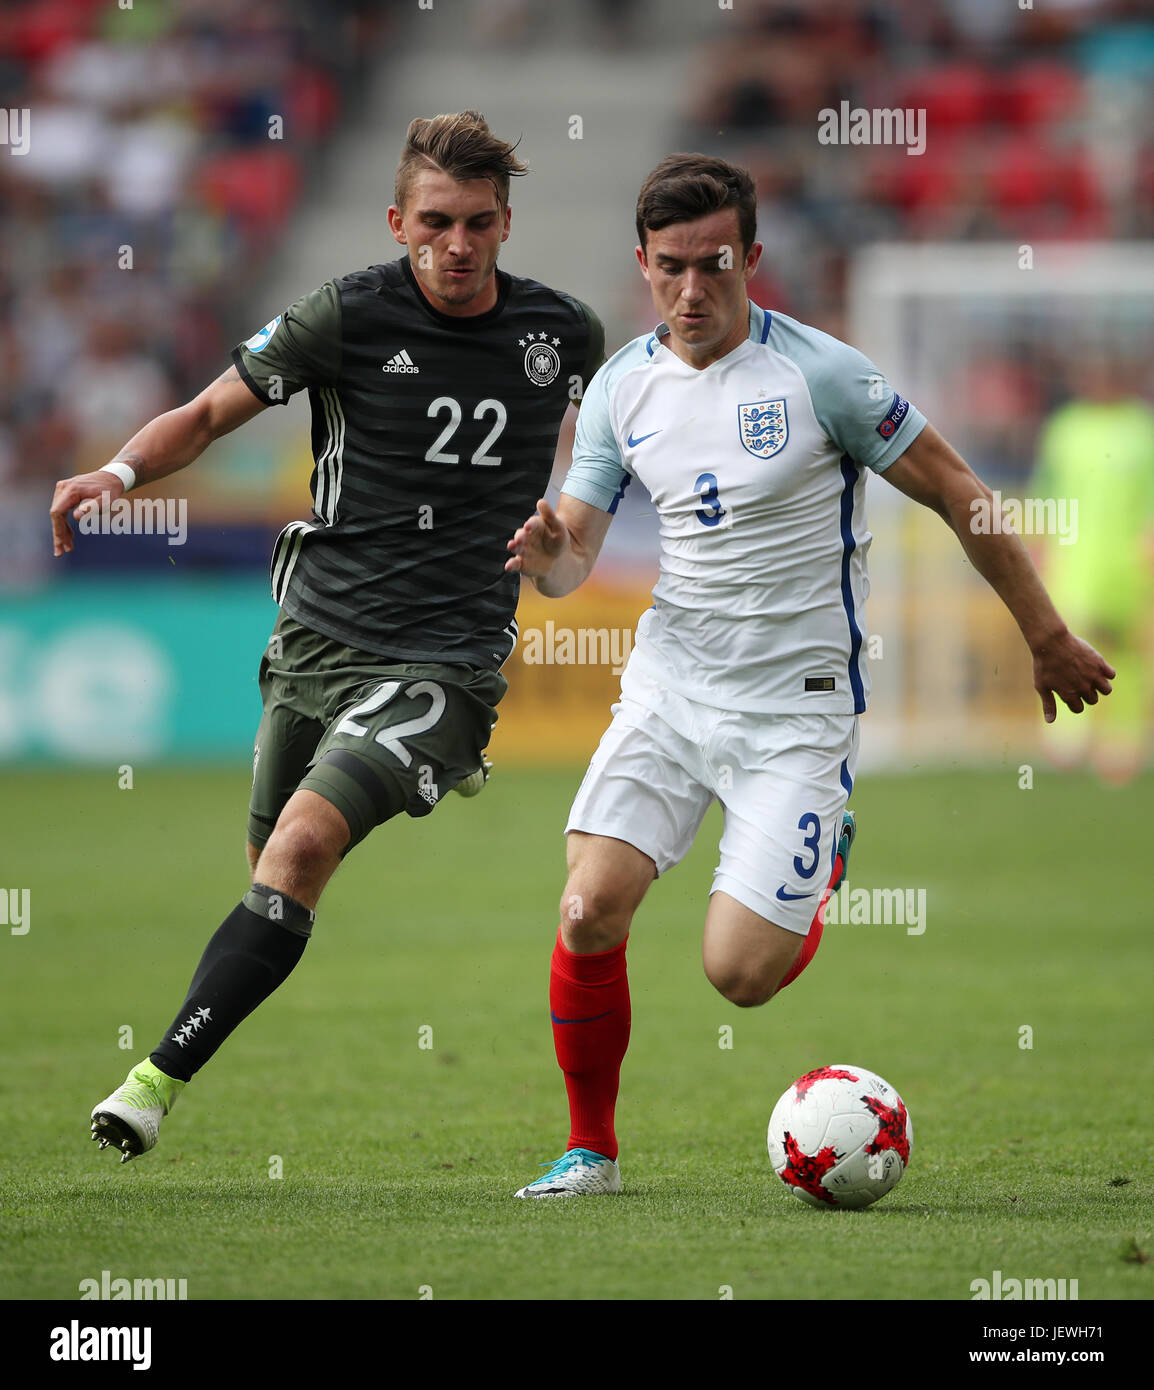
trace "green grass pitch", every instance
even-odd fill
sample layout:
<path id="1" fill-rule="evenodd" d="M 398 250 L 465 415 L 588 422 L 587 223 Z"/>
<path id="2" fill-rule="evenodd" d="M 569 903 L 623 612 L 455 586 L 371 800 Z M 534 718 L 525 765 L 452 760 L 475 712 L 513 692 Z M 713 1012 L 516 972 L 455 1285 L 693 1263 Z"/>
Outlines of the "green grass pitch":
<path id="1" fill-rule="evenodd" d="M 561 828 L 580 771 L 499 771 L 479 800 L 451 797 L 433 818 L 387 825 L 349 857 L 323 899 L 313 940 L 293 977 L 228 1041 L 164 1123 L 159 1148 L 126 1166 L 88 1141 L 88 1112 L 152 1046 L 179 1006 L 204 942 L 244 891 L 245 771 L 138 767 L 133 790 L 118 790 L 115 773 L 6 773 L 1 888 L 30 890 L 30 931 L 20 936 L 0 924 L 0 1099 L 6 1119 L 0 1197 L 0 1297 L 74 1301 L 85 1278 L 185 1278 L 188 1299 L 737 1299 L 970 1300 L 975 1279 L 1077 1279 L 1079 1299 L 1148 1299 L 1154 1294 L 1151 1133 L 1150 777 L 1121 790 L 1039 770 L 1033 790 L 1019 789 L 1017 770 L 860 778 L 851 886 L 925 888 L 925 932 L 894 924 L 830 926 L 813 967 L 768 1008 L 740 1011 L 711 990 L 700 969 L 700 930 L 720 823 L 713 812 L 688 860 L 654 886 L 635 923 L 629 949 L 634 1021 L 618 1116 L 624 1191 L 617 1199 L 524 1203 L 511 1194 L 565 1147 L 567 1114 L 548 1027 L 547 974 L 565 862 Z M 774 1100 L 798 1074 L 834 1061 L 875 1069 L 900 1090 L 914 1119 L 913 1162 L 897 1190 L 866 1212 L 813 1211 L 791 1197 L 769 1168 L 764 1134 Z"/>

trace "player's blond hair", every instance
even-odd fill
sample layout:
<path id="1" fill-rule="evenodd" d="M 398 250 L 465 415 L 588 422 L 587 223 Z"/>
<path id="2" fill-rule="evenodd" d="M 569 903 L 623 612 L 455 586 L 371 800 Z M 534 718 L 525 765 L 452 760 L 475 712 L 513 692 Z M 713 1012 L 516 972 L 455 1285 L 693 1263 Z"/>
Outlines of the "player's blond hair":
<path id="1" fill-rule="evenodd" d="M 468 110 L 459 113 L 441 114 L 431 118 L 416 118 L 409 125 L 395 180 L 395 205 L 403 211 L 414 177 L 424 169 L 440 170 L 460 182 L 484 178 L 493 183 L 502 209 L 508 204 L 510 178 L 526 174 L 528 166 L 514 157 L 515 145 L 501 140 L 493 134 L 480 112 Z"/>

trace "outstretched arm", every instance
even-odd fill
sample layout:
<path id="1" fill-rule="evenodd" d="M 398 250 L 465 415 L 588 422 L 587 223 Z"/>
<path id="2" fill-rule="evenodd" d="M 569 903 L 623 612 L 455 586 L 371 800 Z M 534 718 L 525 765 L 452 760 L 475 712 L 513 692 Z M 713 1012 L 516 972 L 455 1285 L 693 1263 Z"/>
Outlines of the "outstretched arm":
<path id="1" fill-rule="evenodd" d="M 111 462 L 127 465 L 135 474 L 135 486 L 154 482 L 191 464 L 213 441 L 249 420 L 267 407 L 242 380 L 234 365 L 186 405 L 155 417 L 124 445 Z M 78 522 L 87 511 L 100 507 L 103 494 L 115 501 L 126 489 L 119 473 L 101 469 L 57 482 L 50 510 L 55 557 L 73 550 L 73 533 L 69 524 L 69 515 Z"/>
<path id="2" fill-rule="evenodd" d="M 887 481 L 914 500 L 938 512 L 956 534 L 969 560 L 999 595 L 1017 623 L 1033 655 L 1034 685 L 1040 697 L 1046 723 L 1055 721 L 1057 696 L 1076 714 L 1110 692 L 1115 672 L 1095 649 L 1069 631 L 1053 605 L 1021 539 L 1007 528 L 975 527 L 976 502 L 986 509 L 996 505 L 991 492 L 935 429 L 927 424 L 911 445 L 883 474 Z"/>
<path id="3" fill-rule="evenodd" d="M 534 581 L 539 591 L 548 597 L 562 597 L 578 587 L 589 574 L 599 553 L 613 514 L 563 493 L 555 512 L 544 498 L 538 501 L 536 511 L 518 530 L 506 546 L 512 556 L 505 564 L 505 571 L 518 573 Z"/>

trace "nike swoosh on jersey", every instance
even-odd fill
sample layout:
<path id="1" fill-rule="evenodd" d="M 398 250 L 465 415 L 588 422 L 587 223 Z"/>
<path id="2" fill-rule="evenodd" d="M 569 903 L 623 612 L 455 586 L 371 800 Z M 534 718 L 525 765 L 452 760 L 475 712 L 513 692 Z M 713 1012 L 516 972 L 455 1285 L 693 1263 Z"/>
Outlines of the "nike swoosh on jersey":
<path id="1" fill-rule="evenodd" d="M 777 890 L 776 897 L 782 901 L 788 901 L 801 900 L 813 896 L 815 890 L 805 894 L 795 894 L 788 892 L 783 884 Z"/>
<path id="2" fill-rule="evenodd" d="M 561 1018 L 551 1011 L 551 1021 L 556 1024 L 573 1024 L 594 1021 L 608 1016 L 617 1010 L 612 1009 L 601 1014 L 584 1018 L 575 1018 L 571 1019 Z"/>
<path id="3" fill-rule="evenodd" d="M 636 438 L 633 437 L 632 432 L 627 438 L 627 445 L 631 448 L 637 447 L 641 443 L 659 433 L 663 431 L 659 429 Z"/>

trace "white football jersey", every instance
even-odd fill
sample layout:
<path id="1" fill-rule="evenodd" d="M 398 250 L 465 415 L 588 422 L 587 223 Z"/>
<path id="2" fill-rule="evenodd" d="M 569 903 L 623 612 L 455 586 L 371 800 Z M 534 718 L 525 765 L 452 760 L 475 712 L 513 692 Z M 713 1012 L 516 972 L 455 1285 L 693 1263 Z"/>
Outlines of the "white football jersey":
<path id="1" fill-rule="evenodd" d="M 724 358 L 699 371 L 684 362 L 665 344 L 666 326 L 634 340 L 605 363 L 586 390 L 578 419 L 572 466 L 561 491 L 611 513 L 634 476 L 648 489 L 660 518 L 661 561 L 653 608 L 642 617 L 622 688 L 628 694 L 631 681 L 722 709 L 760 713 L 808 711 L 851 714 L 865 710 L 869 691 L 864 610 L 868 587 L 866 556 L 871 539 L 864 518 L 865 469 L 883 470 L 907 449 L 926 423 L 924 415 L 895 392 L 864 354 L 826 333 L 750 304 L 750 337 Z"/>

